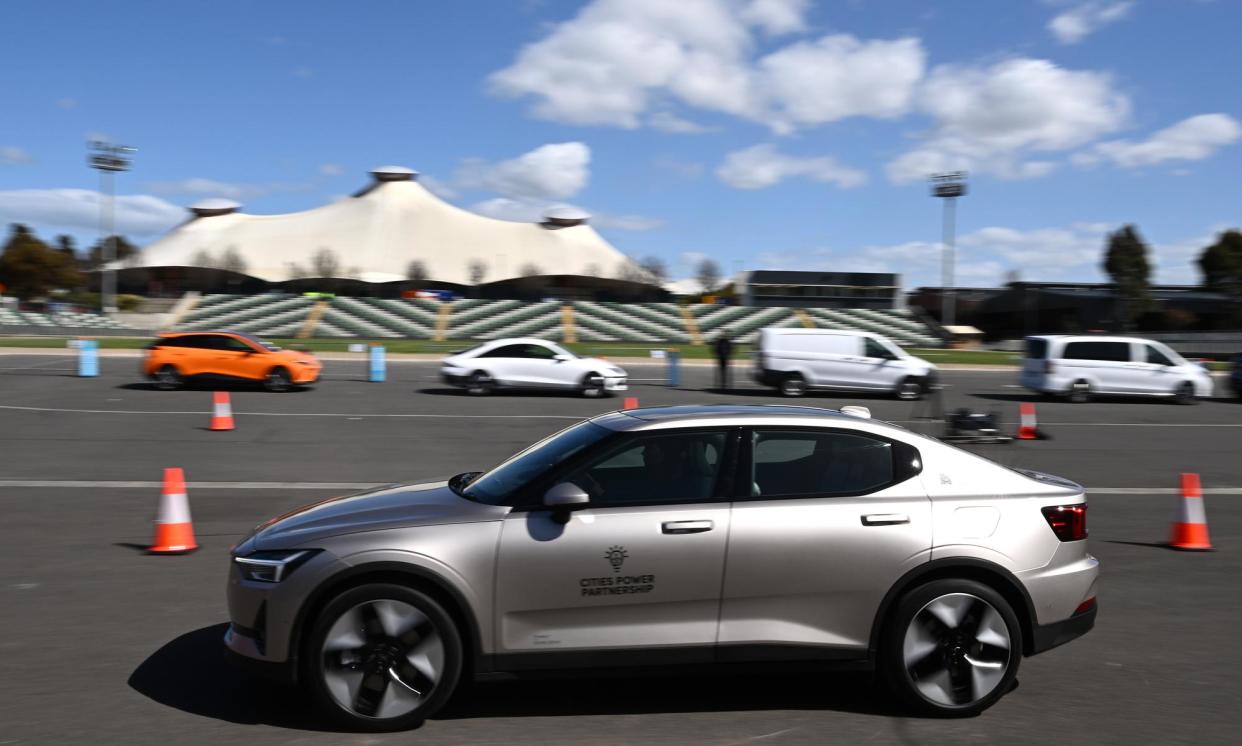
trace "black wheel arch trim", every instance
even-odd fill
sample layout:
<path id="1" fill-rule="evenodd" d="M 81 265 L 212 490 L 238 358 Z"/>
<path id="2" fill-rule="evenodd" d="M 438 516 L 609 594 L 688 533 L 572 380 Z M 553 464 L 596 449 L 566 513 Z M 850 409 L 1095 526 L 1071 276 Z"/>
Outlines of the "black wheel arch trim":
<path id="1" fill-rule="evenodd" d="M 869 658 L 873 661 L 877 660 L 884 629 L 899 599 L 911 589 L 924 583 L 947 578 L 961 578 L 985 583 L 1002 595 L 1011 605 L 1020 622 L 1023 641 L 1023 653 L 1027 657 L 1041 651 L 1035 647 L 1036 632 L 1041 628 L 1035 623 L 1034 605 L 1026 589 L 1010 571 L 995 563 L 982 559 L 954 557 L 928 561 L 909 571 L 896 581 L 880 602 L 873 622 L 868 650 Z"/>
<path id="2" fill-rule="evenodd" d="M 481 632 L 472 607 L 460 591 L 440 574 L 422 567 L 394 561 L 377 561 L 349 567 L 329 576 L 311 593 L 298 609 L 288 642 L 288 665 L 295 676 L 299 672 L 301 652 L 308 626 L 313 623 L 310 612 L 319 610 L 334 597 L 348 588 L 369 582 L 407 584 L 415 590 L 425 591 L 430 587 L 434 599 L 441 602 L 446 598 L 450 601 L 445 610 L 454 620 L 465 625 L 462 631 L 463 646 L 468 656 L 467 664 L 473 664 L 477 673 L 491 670 L 491 657 L 483 653 Z"/>

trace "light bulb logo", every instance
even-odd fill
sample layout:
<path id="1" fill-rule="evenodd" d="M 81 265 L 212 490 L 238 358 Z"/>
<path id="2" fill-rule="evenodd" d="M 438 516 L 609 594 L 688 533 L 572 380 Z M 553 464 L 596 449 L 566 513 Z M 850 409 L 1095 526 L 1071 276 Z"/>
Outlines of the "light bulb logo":
<path id="1" fill-rule="evenodd" d="M 614 573 L 619 572 L 628 554 L 623 546 L 617 545 L 609 548 L 606 552 L 604 558 L 609 561 L 613 569 Z"/>

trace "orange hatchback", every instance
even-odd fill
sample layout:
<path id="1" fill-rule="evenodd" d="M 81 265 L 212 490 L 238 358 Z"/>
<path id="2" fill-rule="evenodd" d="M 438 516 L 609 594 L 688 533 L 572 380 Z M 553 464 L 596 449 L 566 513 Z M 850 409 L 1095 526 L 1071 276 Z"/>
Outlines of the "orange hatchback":
<path id="1" fill-rule="evenodd" d="M 142 371 L 161 390 L 179 389 L 189 379 L 221 379 L 261 382 L 268 391 L 284 391 L 296 385 L 312 384 L 318 380 L 323 365 L 311 354 L 280 348 L 256 337 L 244 333 L 220 331 L 216 332 L 165 332 L 147 346 Z"/>

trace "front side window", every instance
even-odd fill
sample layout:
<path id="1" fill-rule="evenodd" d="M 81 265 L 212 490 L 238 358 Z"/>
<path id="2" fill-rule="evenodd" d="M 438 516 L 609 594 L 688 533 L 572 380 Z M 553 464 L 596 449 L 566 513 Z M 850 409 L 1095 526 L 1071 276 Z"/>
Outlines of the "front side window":
<path id="1" fill-rule="evenodd" d="M 217 338 L 217 348 L 230 351 L 248 353 L 255 352 L 255 348 L 243 340 L 233 337 L 223 336 Z"/>
<path id="2" fill-rule="evenodd" d="M 895 482 L 894 447 L 890 442 L 862 435 L 839 432 L 760 430 L 752 435 L 752 477 L 751 494 L 755 497 L 771 497 L 803 495 L 862 494 L 883 488 Z"/>
<path id="3" fill-rule="evenodd" d="M 501 504 L 531 481 L 590 446 L 609 436 L 611 431 L 589 422 L 584 422 L 561 431 L 527 448 L 471 482 L 463 491 L 464 495 L 479 502 L 490 504 Z"/>
<path id="4" fill-rule="evenodd" d="M 725 432 L 698 431 L 671 433 L 645 434 L 628 438 L 560 478 L 559 482 L 571 482 L 587 492 L 592 502 L 604 505 L 622 505 L 648 503 L 690 503 L 706 501 L 714 496 L 723 458 L 726 439 Z"/>
<path id="5" fill-rule="evenodd" d="M 865 338 L 865 356 L 872 358 L 885 358 L 892 357 L 892 353 L 877 341 L 871 338 Z"/>
<path id="6" fill-rule="evenodd" d="M 1175 364 L 1167 355 L 1157 348 L 1151 345 L 1145 345 L 1146 353 L 1146 363 L 1164 366 L 1173 366 Z"/>
<path id="7" fill-rule="evenodd" d="M 525 345 L 504 345 L 480 354 L 479 357 L 484 358 L 521 358 L 525 357 Z"/>
<path id="8" fill-rule="evenodd" d="M 537 359 L 550 360 L 554 358 L 557 353 L 553 350 L 541 345 L 529 344 L 525 346 L 523 357 L 530 359 Z"/>

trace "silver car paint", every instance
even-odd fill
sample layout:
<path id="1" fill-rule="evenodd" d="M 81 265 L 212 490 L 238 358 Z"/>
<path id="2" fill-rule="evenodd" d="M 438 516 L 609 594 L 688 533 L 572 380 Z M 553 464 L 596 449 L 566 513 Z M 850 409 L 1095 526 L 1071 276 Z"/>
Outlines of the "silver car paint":
<path id="1" fill-rule="evenodd" d="M 323 551 L 278 585 L 241 581 L 230 568 L 230 616 L 236 625 L 253 626 L 259 605 L 266 606 L 268 637 L 262 656 L 243 640 L 229 640 L 233 650 L 270 661 L 287 660 L 294 621 L 312 590 L 339 572 L 376 563 L 399 563 L 436 577 L 463 600 L 477 625 L 483 653 L 642 648 L 720 643 L 794 643 L 865 649 L 880 599 L 905 572 L 928 560 L 961 557 L 991 561 L 1017 576 L 1031 596 L 1040 625 L 1067 618 L 1094 591 L 1099 564 L 1086 551 L 1086 542 L 1059 542 L 1039 512 L 1041 506 L 1083 502 L 1082 488 L 1064 480 L 1034 478 L 887 423 L 822 410 L 811 416 L 806 408 L 747 406 L 642 410 L 598 416 L 595 423 L 619 431 L 665 430 L 694 426 L 835 427 L 873 433 L 912 444 L 922 453 L 921 475 L 868 496 L 587 509 L 574 513 L 566 526 L 553 525 L 546 513 L 479 504 L 458 496 L 442 482 L 384 489 L 324 502 L 265 524 L 240 549 L 318 548 Z M 710 520 L 712 530 L 691 534 L 663 534 L 664 522 Z M 618 582 L 653 586 L 643 591 L 584 593 L 583 588 L 610 587 Z M 615 570 L 607 554 L 621 546 L 627 556 Z M 862 516 L 907 518 L 864 527 Z"/>

